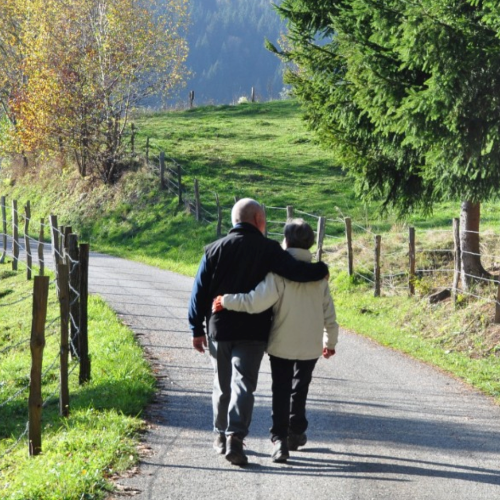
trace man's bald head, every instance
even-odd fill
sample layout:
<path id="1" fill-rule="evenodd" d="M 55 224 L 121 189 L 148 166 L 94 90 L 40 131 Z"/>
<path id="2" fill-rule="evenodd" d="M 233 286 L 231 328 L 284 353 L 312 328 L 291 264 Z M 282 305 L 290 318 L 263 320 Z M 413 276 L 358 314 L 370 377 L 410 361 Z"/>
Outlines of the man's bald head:
<path id="1" fill-rule="evenodd" d="M 265 228 L 265 215 L 262 206 L 256 201 L 250 198 L 244 198 L 240 200 L 233 206 L 231 215 L 233 227 L 234 226 L 239 223 L 249 223 L 256 227 L 264 234 Z"/>

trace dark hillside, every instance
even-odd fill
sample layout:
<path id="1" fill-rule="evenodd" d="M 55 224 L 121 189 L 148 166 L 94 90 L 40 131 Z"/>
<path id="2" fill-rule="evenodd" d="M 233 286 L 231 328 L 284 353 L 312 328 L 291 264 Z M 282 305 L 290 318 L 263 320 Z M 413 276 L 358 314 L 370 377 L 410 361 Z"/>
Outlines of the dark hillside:
<path id="1" fill-rule="evenodd" d="M 195 90 L 195 103 L 230 103 L 242 96 L 249 96 L 252 85 L 261 101 L 277 97 L 283 86 L 281 64 L 278 58 L 267 51 L 264 47 L 264 38 L 276 41 L 285 28 L 272 4 L 281 1 L 259 0 L 192 0 L 192 24 L 189 31 L 188 38 L 190 53 L 187 64 L 193 72 L 192 78 L 188 81 L 186 91 Z"/>

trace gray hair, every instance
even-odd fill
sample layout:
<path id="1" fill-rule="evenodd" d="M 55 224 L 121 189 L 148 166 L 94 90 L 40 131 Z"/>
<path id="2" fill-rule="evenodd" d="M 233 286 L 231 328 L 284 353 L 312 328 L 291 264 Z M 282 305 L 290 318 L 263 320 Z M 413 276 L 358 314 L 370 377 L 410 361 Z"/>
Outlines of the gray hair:
<path id="1" fill-rule="evenodd" d="M 310 225 L 300 218 L 298 219 L 294 219 L 290 221 L 285 225 L 284 234 L 288 248 L 293 248 L 310 249 L 314 243 L 315 239 L 314 232 Z"/>

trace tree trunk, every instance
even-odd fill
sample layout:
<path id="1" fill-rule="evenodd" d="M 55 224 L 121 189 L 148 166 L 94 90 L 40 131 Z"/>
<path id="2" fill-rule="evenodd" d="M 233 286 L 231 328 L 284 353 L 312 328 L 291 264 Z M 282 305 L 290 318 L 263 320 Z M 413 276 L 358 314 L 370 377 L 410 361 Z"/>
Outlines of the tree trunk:
<path id="1" fill-rule="evenodd" d="M 483 267 L 481 263 L 479 230 L 480 224 L 480 203 L 473 203 L 465 200 L 461 205 L 460 228 L 461 263 L 462 271 L 461 275 L 462 279 L 462 286 L 464 290 L 468 290 L 471 284 L 475 282 L 475 277 L 490 278 L 491 276 Z"/>

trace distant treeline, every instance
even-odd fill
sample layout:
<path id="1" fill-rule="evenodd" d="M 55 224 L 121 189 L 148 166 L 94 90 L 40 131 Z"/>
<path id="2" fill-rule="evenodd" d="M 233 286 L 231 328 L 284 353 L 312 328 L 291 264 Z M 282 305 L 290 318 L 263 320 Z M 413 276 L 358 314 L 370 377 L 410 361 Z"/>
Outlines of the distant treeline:
<path id="1" fill-rule="evenodd" d="M 278 58 L 266 50 L 264 46 L 265 37 L 275 43 L 285 29 L 284 24 L 273 7 L 273 3 L 279 4 L 282 0 L 191 0 L 191 24 L 188 35 L 189 53 L 187 64 L 193 73 L 187 84 L 186 95 L 189 90 L 195 90 L 195 103 L 228 103 L 242 96 L 249 96 L 252 85 L 259 99 L 277 98 L 283 87 L 282 76 L 282 66 Z"/>

